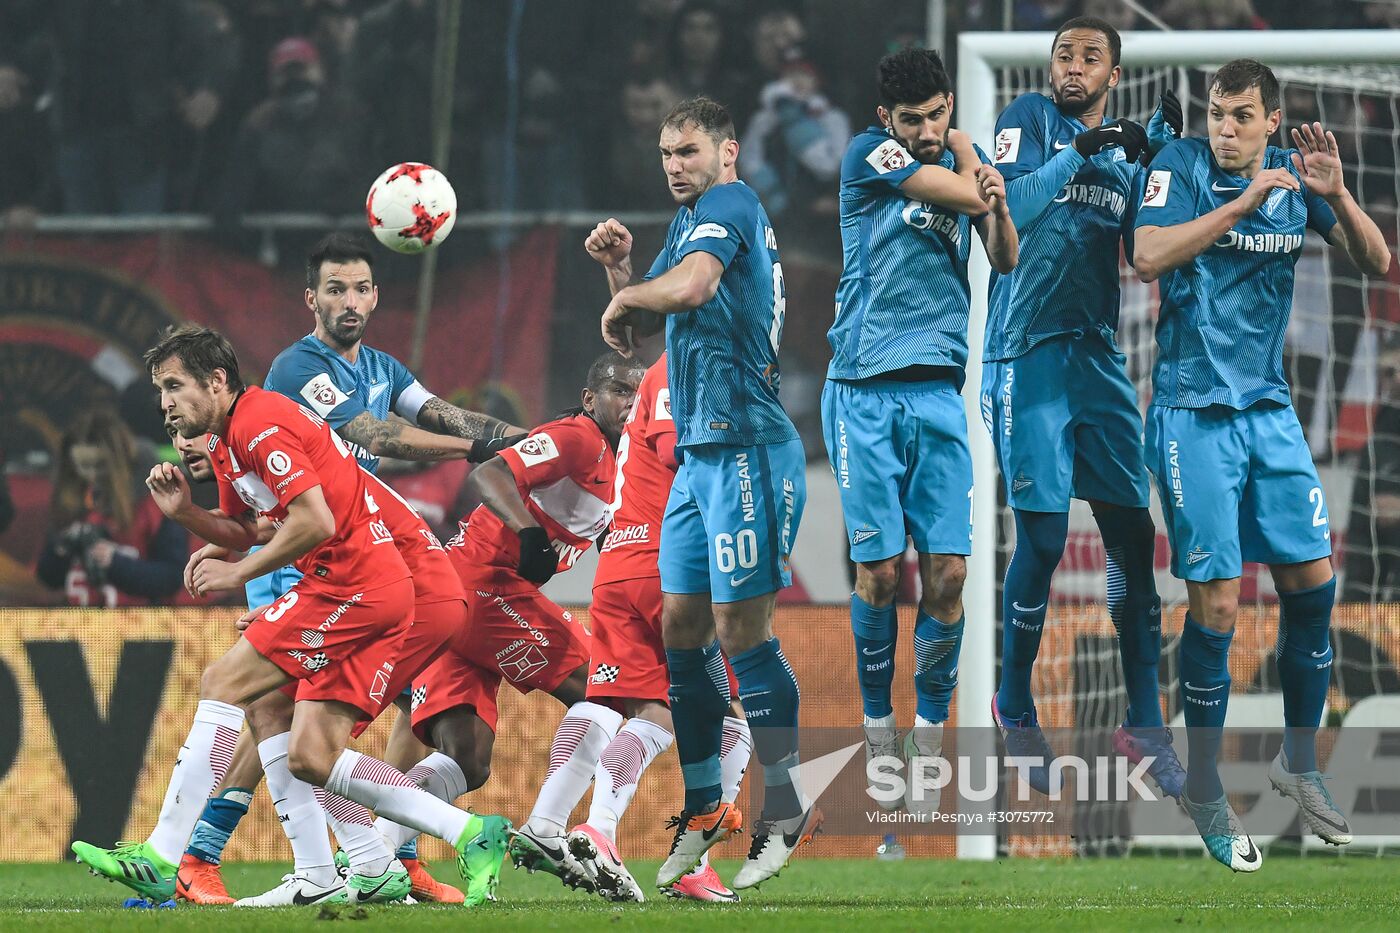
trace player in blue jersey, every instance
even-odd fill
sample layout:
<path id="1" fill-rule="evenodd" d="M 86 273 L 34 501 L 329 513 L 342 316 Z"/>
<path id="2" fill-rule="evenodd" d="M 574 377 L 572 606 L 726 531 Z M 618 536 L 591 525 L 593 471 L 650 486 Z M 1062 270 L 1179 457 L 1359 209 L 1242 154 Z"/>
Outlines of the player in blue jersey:
<path id="1" fill-rule="evenodd" d="M 974 226 L 997 270 L 1011 272 L 1017 261 L 1017 234 L 1006 206 L 1003 179 L 963 133 L 949 128 L 953 104 L 951 82 L 936 52 L 913 48 L 886 56 L 878 66 L 878 122 L 857 135 L 846 150 L 841 169 L 840 216 L 844 263 L 829 340 L 834 351 L 822 399 L 824 437 L 838 485 L 856 573 L 851 612 L 866 739 L 867 775 L 894 770 L 901 755 L 930 761 L 941 753 L 943 727 L 955 683 L 963 626 L 962 590 L 970 548 L 972 471 L 962 391 L 970 302 L 967 266 Z M 894 600 L 907 539 L 918 551 L 922 593 L 914 630 L 916 718 L 902 749 L 891 703 L 897 628 Z M 937 811 L 938 792 L 926 790 L 933 781 L 909 776 L 905 804 L 910 810 Z"/>
<path id="2" fill-rule="evenodd" d="M 316 317 L 313 331 L 276 356 L 262 386 L 292 398 L 322 416 L 346 442 L 363 468 L 376 473 L 381 455 L 417 462 L 465 458 L 480 463 L 524 436 L 526 430 L 479 413 L 458 408 L 432 394 L 392 355 L 363 344 L 365 330 L 378 302 L 378 289 L 373 280 L 373 252 L 349 234 L 331 233 L 316 244 L 308 258 L 304 302 Z M 243 815 L 263 773 L 251 732 L 243 733 L 227 775 L 201 815 L 180 868 L 181 896 L 200 903 L 222 903 L 223 887 L 217 870 L 225 844 Z M 413 738 L 404 697 L 386 752 L 387 760 L 405 772 L 431 751 Z M 245 588 L 249 607 L 262 607 L 279 599 L 301 575 L 290 565 L 249 582 Z M 416 841 L 403 846 L 396 855 L 408 870 L 418 900 L 460 899 L 460 892 L 435 882 L 416 862 Z M 405 421 L 388 421 L 391 410 Z"/>
<path id="3" fill-rule="evenodd" d="M 663 594 L 663 634 L 671 682 L 669 694 L 686 793 L 671 852 L 656 880 L 663 889 L 694 867 L 709 848 L 739 828 L 740 815 L 732 803 L 721 802 L 720 734 L 729 703 L 721 647 L 732 663 L 765 778 L 764 804 L 749 856 L 734 880 L 734 888 L 749 888 L 776 874 L 822 821 L 818 810 L 804 804 L 792 770 L 797 766 L 798 685 L 771 629 L 776 591 L 791 583 L 789 560 L 805 500 L 805 460 L 796 430 L 778 400 L 778 348 L 784 323 L 785 293 L 775 234 L 757 195 L 735 173 L 739 146 L 726 108 L 704 97 L 679 103 L 661 124 L 660 152 L 672 197 L 681 205 L 645 281 L 632 284 L 631 235 L 613 218 L 597 226 L 584 245 L 605 268 L 613 297 L 601 320 L 605 341 L 622 352 L 631 352 L 630 327 L 665 316 L 671 406 L 681 461 L 663 519 L 659 561 Z"/>
<path id="4" fill-rule="evenodd" d="M 1318 123 L 1292 130 L 1293 150 L 1268 145 L 1281 120 L 1278 82 L 1270 68 L 1244 58 L 1225 64 L 1212 79 L 1207 116 L 1209 138 L 1172 142 L 1153 161 L 1136 220 L 1135 268 L 1143 282 L 1159 281 L 1161 304 L 1156 334 L 1158 352 L 1145 446 L 1148 465 L 1157 479 L 1172 547 L 1173 573 L 1186 581 L 1189 606 L 1180 643 L 1181 702 L 1190 731 L 1186 790 L 1181 800 L 1214 857 L 1236 871 L 1255 871 L 1263 859 L 1226 799 L 1216 766 L 1231 682 L 1226 661 L 1238 611 L 1242 560 L 1267 563 L 1280 598 L 1277 663 L 1284 700 L 1285 740 L 1268 773 L 1275 789 L 1297 802 L 1307 828 L 1328 843 L 1342 846 L 1352 839 L 1348 823 L 1324 785 L 1313 744 L 1328 692 L 1333 655 L 1329 631 L 1335 592 L 1329 524 L 1324 494 L 1290 398 L 1282 367 L 1282 351 L 1305 230 L 1313 229 L 1367 275 L 1385 275 L 1390 257 L 1383 235 L 1346 189 L 1336 139 Z"/>
<path id="5" fill-rule="evenodd" d="M 1128 701 L 1126 720 L 1113 736 L 1114 747 L 1135 763 L 1151 757 L 1149 772 L 1166 795 L 1179 798 L 1185 776 L 1164 726 L 1159 698 L 1160 608 L 1154 577 L 1155 530 L 1149 511 L 1149 481 L 1142 455 L 1142 423 L 1136 393 L 1115 340 L 1119 310 L 1119 254 L 1143 170 L 1139 160 L 1181 134 L 1181 108 L 1172 91 L 1166 92 L 1148 131 L 1131 121 L 1106 119 L 1109 98 L 1120 77 L 1121 38 L 1111 24 L 1082 16 L 1063 23 L 1053 40 L 1049 70 L 1050 95 L 1029 92 L 1013 101 L 998 119 L 994 158 L 1007 179 L 1009 207 L 1021 235 L 1020 262 L 1012 274 L 993 275 L 983 356 L 982 405 L 999 460 L 1017 534 L 1003 589 L 1002 666 L 992 712 L 1010 755 L 1041 758 L 1044 764 L 1025 771 L 1029 784 L 1044 793 L 1052 791 L 1049 764 L 1054 756 L 1039 727 L 1030 685 L 1054 574 L 1065 547 L 1071 498 L 1090 503 L 1106 552 L 1108 612 L 1116 630 Z"/>

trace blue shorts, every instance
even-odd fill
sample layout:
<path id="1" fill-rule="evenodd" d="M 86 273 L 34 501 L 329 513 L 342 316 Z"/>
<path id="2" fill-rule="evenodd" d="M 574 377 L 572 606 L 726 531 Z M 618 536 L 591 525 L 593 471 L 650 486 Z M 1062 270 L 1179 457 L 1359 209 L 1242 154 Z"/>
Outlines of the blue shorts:
<path id="1" fill-rule="evenodd" d="M 823 435 L 840 494 L 852 560 L 859 562 L 881 561 L 904 553 L 908 535 L 920 553 L 967 555 L 971 552 L 972 471 L 964 401 L 951 379 L 905 382 L 876 379 L 857 382 L 827 381 L 822 396 Z"/>
<path id="2" fill-rule="evenodd" d="M 280 599 L 303 576 L 293 565 L 286 565 L 247 582 L 245 586 L 245 594 L 249 608 L 256 608 L 267 605 Z M 248 551 L 249 555 L 258 550 L 260 546 L 255 546 Z"/>
<path id="3" fill-rule="evenodd" d="M 729 603 L 771 593 L 791 584 L 790 557 L 806 499 L 804 451 L 800 439 L 775 444 L 744 447 L 714 444 L 683 448 L 683 458 L 673 483 L 662 524 L 659 560 L 662 591 L 674 594 L 710 593 L 712 602 Z"/>
<path id="4" fill-rule="evenodd" d="M 1330 528 L 1324 493 L 1293 407 L 1257 406 L 1241 411 L 1221 405 L 1196 410 L 1152 406 L 1148 409 L 1146 451 L 1150 467 L 1157 480 L 1173 556 L 1172 571 L 1179 578 L 1199 582 L 1240 577 L 1243 561 L 1271 564 L 1293 564 L 1331 555 Z"/>
<path id="5" fill-rule="evenodd" d="M 1068 512 L 1071 497 L 1133 508 L 1148 508 L 1150 492 L 1148 475 L 1143 460 L 1143 427 L 1135 390 L 1125 371 L 1125 356 L 1095 336 L 1079 339 L 1068 336 L 1043 342 L 1016 359 L 985 364 L 983 371 L 981 403 L 984 421 L 992 437 L 1006 489 L 1008 504 L 1015 509 L 1037 512 Z"/>

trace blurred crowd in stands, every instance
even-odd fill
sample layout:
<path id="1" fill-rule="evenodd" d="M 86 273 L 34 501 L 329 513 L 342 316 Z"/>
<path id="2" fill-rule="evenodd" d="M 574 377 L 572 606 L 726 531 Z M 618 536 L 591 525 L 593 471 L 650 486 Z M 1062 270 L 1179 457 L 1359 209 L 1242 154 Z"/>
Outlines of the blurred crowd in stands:
<path id="1" fill-rule="evenodd" d="M 0 7 L 0 212 L 13 221 L 42 213 L 127 214 L 197 211 L 228 219 L 252 211 L 354 212 L 370 179 L 395 160 L 428 158 L 433 60 L 438 12 L 437 0 L 6 0 Z M 926 5 L 812 0 L 791 3 L 712 0 L 471 0 L 463 4 L 450 161 L 464 209 L 665 209 L 666 193 L 654 173 L 657 120 L 681 97 L 704 92 L 731 106 L 741 136 L 744 176 L 760 190 L 771 214 L 833 215 L 839 159 L 852 129 L 870 118 L 870 64 L 884 51 L 918 42 L 925 28 Z M 1172 28 L 1400 27 L 1400 4 L 1390 0 L 1337 0 L 1315 5 L 1282 0 L 1143 0 L 1139 5 Z M 972 0 L 947 4 L 949 32 L 970 28 L 1050 29 L 1081 11 L 1105 17 L 1123 29 L 1156 27 L 1122 0 Z"/>

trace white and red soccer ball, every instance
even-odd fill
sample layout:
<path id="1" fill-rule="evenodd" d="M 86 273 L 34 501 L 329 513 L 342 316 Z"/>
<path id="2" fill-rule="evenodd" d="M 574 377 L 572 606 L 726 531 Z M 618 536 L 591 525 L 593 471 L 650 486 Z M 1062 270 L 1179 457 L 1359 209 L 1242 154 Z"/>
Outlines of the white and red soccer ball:
<path id="1" fill-rule="evenodd" d="M 445 175 L 428 165 L 414 162 L 403 162 L 386 169 L 372 184 L 366 199 L 367 221 L 374 236 L 385 246 L 400 253 L 414 254 L 435 248 L 449 235 L 455 223 L 457 204 L 455 192 Z"/>

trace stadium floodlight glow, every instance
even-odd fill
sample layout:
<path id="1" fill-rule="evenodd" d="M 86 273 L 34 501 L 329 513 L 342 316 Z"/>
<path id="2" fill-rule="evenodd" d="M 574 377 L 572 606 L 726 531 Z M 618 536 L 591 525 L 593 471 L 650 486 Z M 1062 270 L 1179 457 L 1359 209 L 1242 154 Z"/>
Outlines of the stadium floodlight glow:
<path id="1" fill-rule="evenodd" d="M 1002 536 L 997 491 L 1001 481 L 990 437 L 980 426 L 981 361 L 987 312 L 988 260 L 979 242 L 970 257 L 971 310 L 968 339 L 969 351 L 964 392 L 975 481 L 973 512 L 974 537 L 964 593 L 967 619 L 960 661 L 957 700 L 959 726 L 985 724 L 996 687 L 997 555 Z M 1291 66 L 1400 65 L 1400 32 L 1384 30 L 1329 30 L 1321 31 L 1260 31 L 1128 32 L 1122 34 L 1122 59 L 1125 71 L 1143 68 L 1210 69 L 1245 53 L 1279 70 Z M 957 125 L 983 147 L 991 145 L 1002 100 L 998 69 L 1047 70 L 1054 33 L 968 32 L 958 37 Z M 997 839 L 986 834 L 958 837 L 959 858 L 988 860 L 996 857 Z"/>

